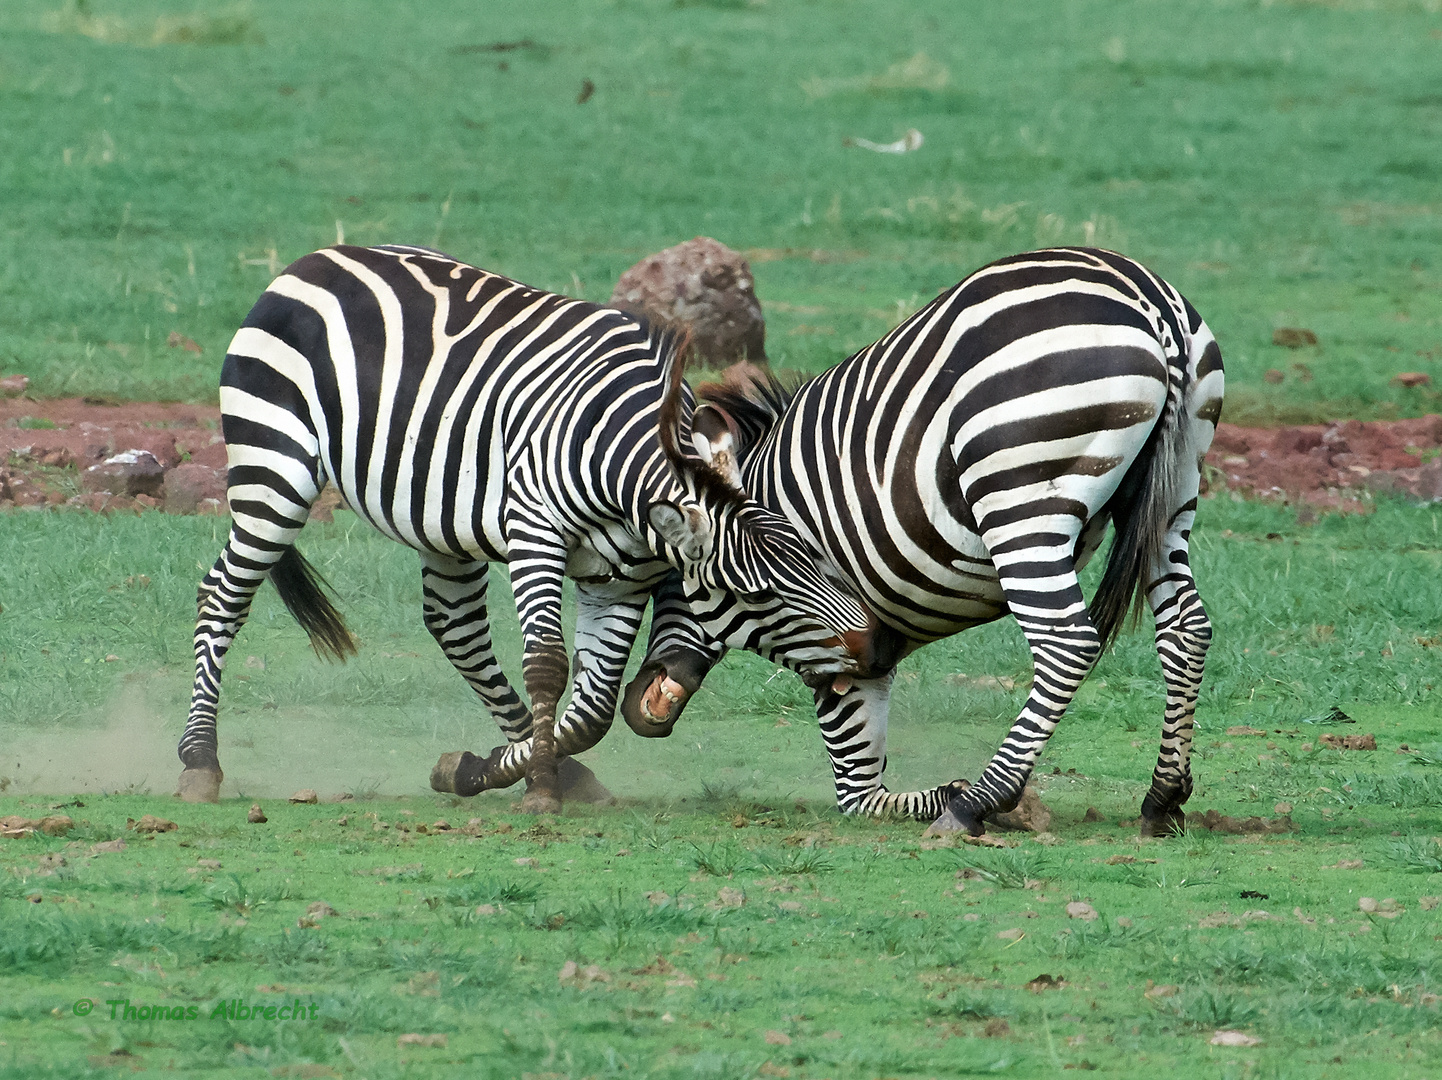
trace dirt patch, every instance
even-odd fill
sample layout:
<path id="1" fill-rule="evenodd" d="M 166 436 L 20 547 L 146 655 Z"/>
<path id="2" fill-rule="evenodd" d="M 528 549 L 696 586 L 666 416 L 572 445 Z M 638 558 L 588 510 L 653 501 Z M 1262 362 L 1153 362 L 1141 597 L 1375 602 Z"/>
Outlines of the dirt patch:
<path id="1" fill-rule="evenodd" d="M 1279 498 L 1317 508 L 1368 512 L 1375 494 L 1396 493 L 1427 501 L 1442 500 L 1442 416 L 1432 414 L 1421 418 L 1386 422 L 1347 421 L 1266 429 L 1221 424 L 1207 459 L 1207 485 L 1268 498 Z"/>
<path id="2" fill-rule="evenodd" d="M 117 403 L 78 398 L 37 401 L 21 397 L 0 399 L 0 507 L 69 505 L 107 512 L 161 508 L 178 513 L 224 513 L 225 446 L 219 428 L 220 410 L 217 406 L 137 402 Z M 1207 487 L 1304 504 L 1304 514 L 1327 508 L 1350 512 L 1369 512 L 1375 494 L 1395 493 L 1426 501 L 1442 501 L 1442 416 L 1434 414 L 1415 419 L 1371 422 L 1352 421 L 1274 428 L 1248 428 L 1222 423 L 1207 458 Z M 106 490 L 91 469 L 132 450 L 150 453 L 165 471 L 165 484 L 157 496 Z M 330 490 L 315 516 L 322 520 L 337 500 Z"/>

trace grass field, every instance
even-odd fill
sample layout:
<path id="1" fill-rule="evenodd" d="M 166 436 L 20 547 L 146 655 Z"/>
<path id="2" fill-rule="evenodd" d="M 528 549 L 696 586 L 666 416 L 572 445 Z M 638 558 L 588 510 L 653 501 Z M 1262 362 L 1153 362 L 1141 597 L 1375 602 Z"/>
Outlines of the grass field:
<path id="1" fill-rule="evenodd" d="M 1442 219 L 1435 146 L 1442 124 L 1435 74 L 1442 57 L 1442 12 L 1425 0 L 1254 3 L 1054 0 L 1023 5 L 706 0 L 344 6 L 313 0 L 197 4 L 185 0 L 12 0 L 0 10 L 0 292 L 0 367 L 32 375 L 36 394 L 211 399 L 228 337 L 278 266 L 343 234 L 350 242 L 422 242 L 545 287 L 605 300 L 619 272 L 644 254 L 702 233 L 751 252 L 778 365 L 814 371 L 867 343 L 940 289 L 994 256 L 1052 242 L 1107 244 L 1144 259 L 1182 288 L 1214 326 L 1228 360 L 1231 419 L 1408 414 L 1437 408 L 1436 392 L 1388 386 L 1398 370 L 1442 375 L 1436 301 Z M 914 126 L 927 139 L 919 152 L 893 157 L 842 144 L 849 137 L 888 142 Z M 1295 353 L 1270 344 L 1275 326 L 1310 327 L 1321 344 Z M 164 346 L 174 329 L 203 344 L 201 356 Z"/>
<path id="2" fill-rule="evenodd" d="M 1198 786 L 1189 810 L 1271 818 L 1290 809 L 1294 833 L 1138 842 L 1133 820 L 1154 756 L 1162 693 L 1146 634 L 1128 635 L 1092 676 L 1039 768 L 1052 831 L 1002 850 L 931 847 L 915 823 L 848 821 L 832 811 L 825 759 L 804 688 L 751 655 L 732 655 L 702 689 L 673 739 L 645 743 L 620 726 L 586 760 L 622 801 L 541 823 L 512 812 L 513 790 L 461 803 L 424 790 L 439 751 L 492 746 L 497 734 L 422 630 L 413 557 L 339 512 L 335 525 L 308 528 L 302 546 L 332 579 L 364 649 L 346 668 L 319 664 L 271 591 L 263 592 L 228 672 L 220 726 L 227 802 L 198 808 L 169 799 L 186 700 L 194 581 L 220 541 L 211 519 L 11 513 L 0 639 L 1 814 L 69 813 L 78 823 L 70 837 L 0 841 L 0 1076 L 71 1075 L 133 1066 L 197 1076 L 871 1077 L 1054 1074 L 1069 1067 L 1135 1076 L 1169 1067 L 1208 1077 L 1433 1077 L 1442 1066 L 1436 999 L 1442 935 L 1442 744 L 1436 659 L 1442 552 L 1437 511 L 1384 502 L 1372 517 L 1327 518 L 1302 528 L 1284 508 L 1212 498 L 1204 502 L 1193 560 L 1218 633 L 1199 713 Z M 893 717 L 890 778 L 895 788 L 975 775 L 1019 706 L 1021 694 L 954 684 L 950 674 L 1027 676 L 1017 631 L 1004 622 L 932 646 L 904 662 Z M 210 1015 L 219 1002 L 281 1006 L 299 1000 L 316 1018 L 287 1025 Z M 198 1008 L 194 1020 L 125 1020 L 121 1002 Z M 289 806 L 283 797 L 301 786 L 356 798 L 338 805 Z M 177 821 L 178 830 L 145 840 L 125 827 L 148 812 Z M 1376 752 L 1326 749 L 1321 735 L 1373 732 Z M 1242 1030 L 1260 1046 L 1211 1046 L 1216 1030 Z M 500 628 L 502 658 L 515 670 L 517 635 L 512 621 Z M 397 1044 L 401 1035 L 446 1036 L 445 1045 Z M 1081 900 L 1099 918 L 1068 918 L 1065 905 Z M 339 913 L 297 925 L 319 901 Z M 245 823 L 256 798 L 271 821 Z M 1357 723 L 1328 724 L 1333 705 Z"/>
<path id="3" fill-rule="evenodd" d="M 1442 510 L 1380 500 L 1375 514 L 1300 523 L 1285 506 L 1205 499 L 1192 559 L 1217 632 L 1200 706 L 1194 813 L 1291 818 L 1293 832 L 1138 841 L 1133 820 L 1154 760 L 1163 690 L 1147 634 L 1127 635 L 1087 682 L 1037 772 L 1053 825 L 996 849 L 923 843 L 919 824 L 839 818 L 809 696 L 794 677 L 735 653 L 708 679 L 671 740 L 643 742 L 621 726 L 585 758 L 621 800 L 541 822 L 512 812 L 515 790 L 459 803 L 425 788 L 439 752 L 492 746 L 498 733 L 422 628 L 415 558 L 343 513 L 305 531 L 301 547 L 332 581 L 364 648 L 347 667 L 320 665 L 272 592 L 263 591 L 228 668 L 220 731 L 226 802 L 197 808 L 170 799 L 189 689 L 195 585 L 225 536 L 221 519 L 0 513 L 0 815 L 70 814 L 70 834 L 0 840 L 0 1079 L 149 1072 L 237 1077 L 830 1078 L 1105 1075 L 1428 1080 L 1442 1073 L 1438 973 L 1442 968 Z M 987 259 L 1045 243 L 1098 243 L 1140 257 L 1183 289 L 1215 329 L 1228 363 L 1228 420 L 1254 422 L 1438 412 L 1438 391 L 1389 384 L 1403 370 L 1441 376 L 1441 7 L 1433 0 L 1039 0 L 1023 5 L 842 0 L 558 0 L 544 4 L 343 4 L 310 0 L 7 0 L 0 15 L 0 374 L 29 374 L 32 395 L 212 401 L 225 344 L 261 289 L 287 261 L 331 241 L 424 243 L 543 287 L 604 301 L 620 271 L 647 253 L 703 233 L 750 254 L 776 366 L 816 372 L 864 344 Z M 1009 621 L 933 645 L 903 663 L 894 698 L 888 779 L 895 790 L 977 775 L 1020 706 L 1030 665 Z M 519 634 L 500 573 L 492 609 L 502 663 L 518 672 Z M 926 137 L 915 154 L 875 154 L 846 140 L 891 141 L 913 127 Z M 1283 326 L 1313 329 L 1318 345 L 1291 351 L 1270 342 Z M 1377 751 L 1335 751 L 1322 736 L 1373 733 Z M 148 813 L 179 825 L 150 838 L 126 827 Z M 284 797 L 305 786 L 346 801 L 291 806 Z M 988 689 L 957 674 L 1014 680 L 1015 690 Z M 200 343 L 201 354 L 165 345 L 174 330 Z M 299 1001 L 305 1020 L 263 1016 Z M 1213 1045 L 1224 1029 L 1255 1043 Z"/>

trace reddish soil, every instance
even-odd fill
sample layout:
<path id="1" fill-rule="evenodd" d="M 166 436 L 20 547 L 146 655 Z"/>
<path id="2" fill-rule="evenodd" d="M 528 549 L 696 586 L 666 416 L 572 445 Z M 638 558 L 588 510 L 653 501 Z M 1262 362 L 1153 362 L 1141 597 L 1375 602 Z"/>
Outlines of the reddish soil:
<path id="1" fill-rule="evenodd" d="M 1207 487 L 1299 503 L 1318 511 L 1369 512 L 1376 493 L 1395 493 L 1426 501 L 1442 500 L 1442 416 L 1434 414 L 1422 418 L 1387 422 L 1350 421 L 1269 429 L 1248 428 L 1222 423 L 1207 459 Z M 147 403 L 97 404 L 81 399 L 39 400 L 0 398 L 0 507 L 68 504 L 108 511 L 164 507 L 164 497 L 113 495 L 100 491 L 77 492 L 82 471 L 128 449 L 149 451 L 168 473 L 183 462 L 224 470 L 225 450 L 219 431 L 219 409 L 213 406 Z M 38 420 L 54 427 L 33 427 Z"/>

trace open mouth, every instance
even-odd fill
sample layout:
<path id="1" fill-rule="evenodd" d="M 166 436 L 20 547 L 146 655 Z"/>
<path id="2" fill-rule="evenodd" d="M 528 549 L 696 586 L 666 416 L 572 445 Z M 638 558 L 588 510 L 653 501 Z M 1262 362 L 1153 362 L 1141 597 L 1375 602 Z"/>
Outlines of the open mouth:
<path id="1" fill-rule="evenodd" d="M 683 685 L 667 676 L 663 669 L 652 682 L 640 699 L 640 708 L 642 716 L 646 721 L 656 725 L 670 724 L 689 695 Z"/>

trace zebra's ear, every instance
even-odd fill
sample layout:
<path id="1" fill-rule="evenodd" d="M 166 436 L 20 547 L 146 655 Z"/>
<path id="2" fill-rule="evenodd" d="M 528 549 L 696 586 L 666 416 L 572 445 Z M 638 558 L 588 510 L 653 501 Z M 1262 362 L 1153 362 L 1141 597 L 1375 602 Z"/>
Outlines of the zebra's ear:
<path id="1" fill-rule="evenodd" d="M 692 442 L 698 454 L 707 467 L 737 491 L 744 491 L 737 458 L 741 448 L 739 427 L 727 412 L 715 404 L 703 403 L 697 406 L 692 415 Z"/>
<path id="2" fill-rule="evenodd" d="M 656 501 L 649 506 L 647 512 L 648 520 L 666 542 L 677 548 L 685 560 L 696 563 L 701 560 L 710 544 L 712 533 L 709 520 L 699 507 L 665 501 Z"/>

